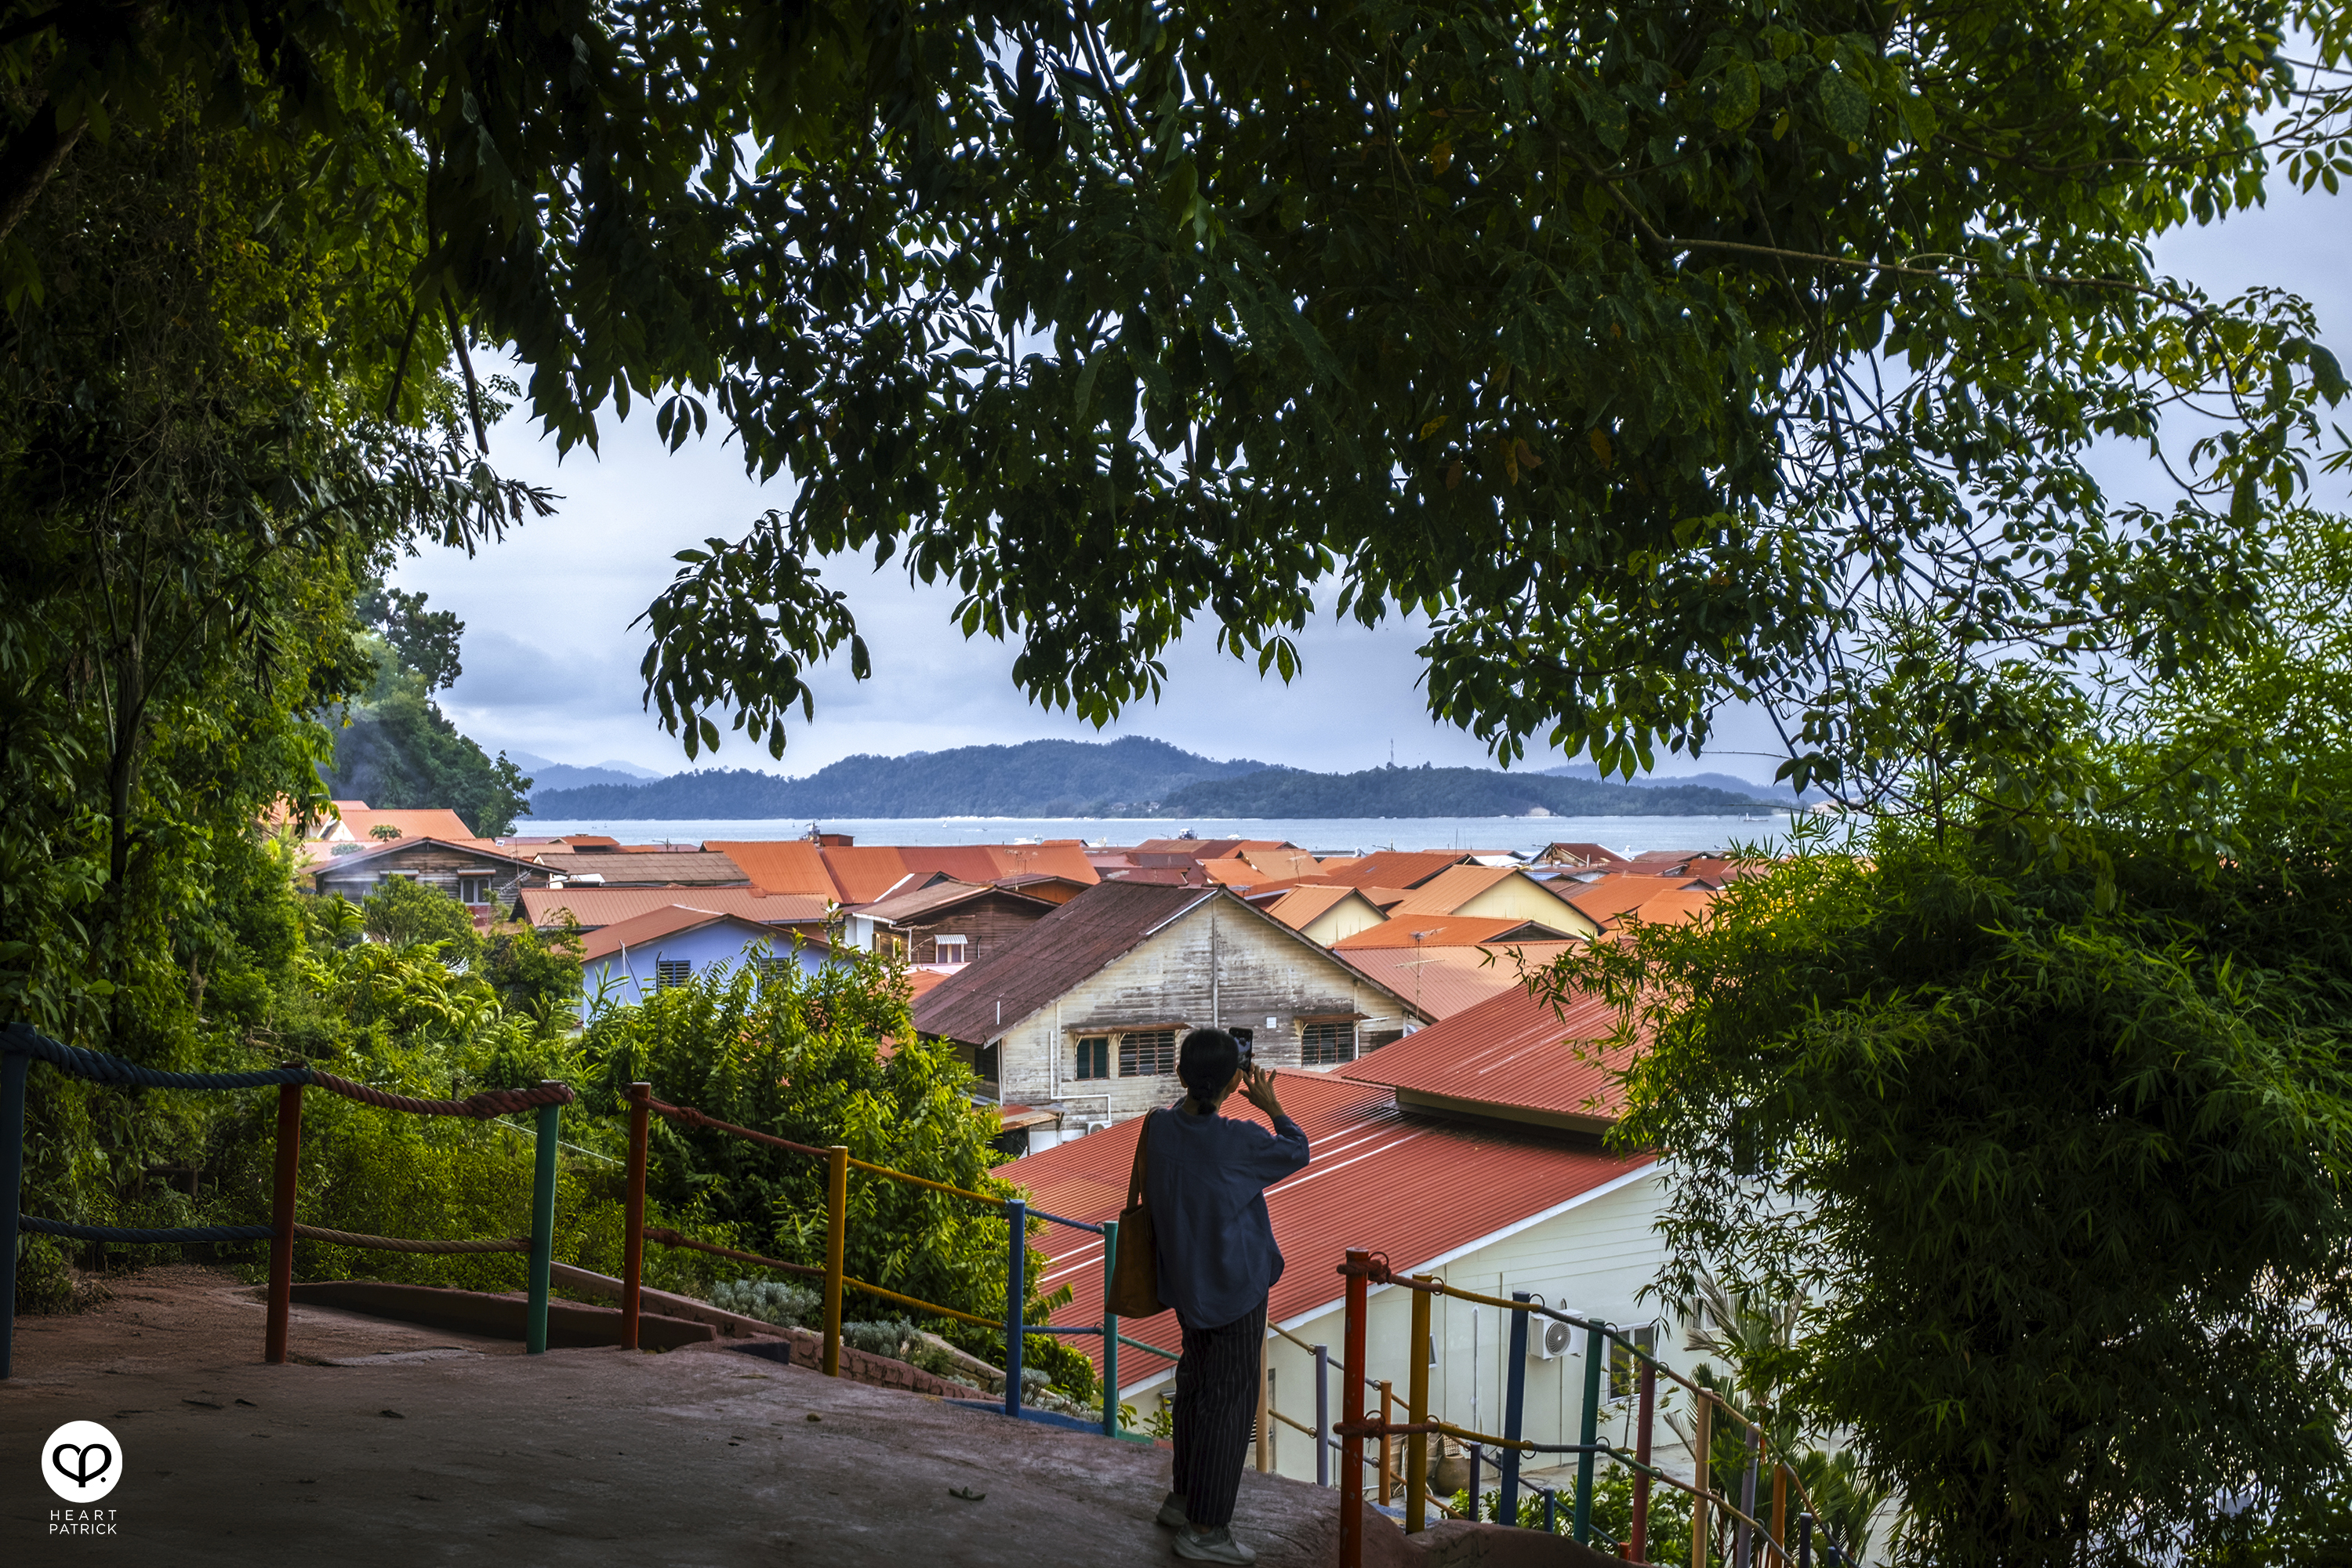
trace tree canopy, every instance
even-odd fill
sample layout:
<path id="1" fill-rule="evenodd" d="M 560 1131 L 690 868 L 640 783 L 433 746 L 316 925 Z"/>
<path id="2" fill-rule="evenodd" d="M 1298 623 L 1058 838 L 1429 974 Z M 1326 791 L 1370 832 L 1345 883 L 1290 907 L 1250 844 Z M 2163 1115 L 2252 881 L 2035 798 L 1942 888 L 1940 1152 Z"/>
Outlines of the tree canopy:
<path id="1" fill-rule="evenodd" d="M 2225 302 L 2150 272 L 2148 240 L 2341 170 L 2343 9 L 2307 0 L 2252 4 L 1524 7 L 1481 0 L 1280 9 L 1113 4 L 765 7 L 709 0 L 53 8 L 11 0 L 0 12 L 11 133 L 0 167 L 1 228 L 84 146 L 191 94 L 258 146 L 290 216 L 352 244 L 348 286 L 380 307 L 362 334 L 369 394 L 397 410 L 451 348 L 478 404 L 467 339 L 510 350 L 530 368 L 529 405 L 566 444 L 646 399 L 674 441 L 721 424 L 755 473 L 796 480 L 792 503 L 693 556 L 649 613 L 648 698 L 695 752 L 728 721 L 776 751 L 812 660 L 865 646 L 817 562 L 862 554 L 959 587 L 963 629 L 1020 641 L 1014 678 L 1036 698 L 1102 720 L 1159 688 L 1160 652 L 1189 620 L 1285 676 L 1318 593 L 1360 619 L 1423 613 L 1432 710 L 1513 755 L 1534 735 L 1618 765 L 1704 740 L 1725 700 L 1756 699 L 1786 719 L 1798 775 L 1843 773 L 1845 709 L 1885 621 L 1927 613 L 1959 669 L 2016 647 L 2172 663 L 2228 637 L 2264 563 L 2254 518 L 2301 495 L 2341 375 L 2300 301 L 2264 291 Z M 2168 412 L 2216 416 L 2168 448 L 2186 488 L 2169 510 L 2111 502 L 2082 463 L 2097 439 L 2159 444 Z M 37 256 L 7 234 L 11 297 L 40 287 Z"/>

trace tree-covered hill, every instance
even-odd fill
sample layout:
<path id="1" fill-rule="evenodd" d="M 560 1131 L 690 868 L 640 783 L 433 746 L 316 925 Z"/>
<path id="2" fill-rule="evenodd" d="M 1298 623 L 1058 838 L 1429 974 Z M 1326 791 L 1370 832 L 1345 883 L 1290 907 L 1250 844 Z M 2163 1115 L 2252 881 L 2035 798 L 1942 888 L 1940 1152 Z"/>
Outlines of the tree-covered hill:
<path id="1" fill-rule="evenodd" d="M 1526 816 L 1537 808 L 1561 816 L 1704 816 L 1743 813 L 1759 804 L 1754 796 L 1701 785 L 1636 786 L 1571 778 L 1460 767 L 1441 769 L 1426 765 L 1420 769 L 1383 767 L 1349 774 L 1325 774 L 1284 768 L 1267 769 L 1239 779 L 1208 781 L 1180 790 L 1162 802 L 1163 810 L 1217 816 L 1307 817 Z"/>
<path id="2" fill-rule="evenodd" d="M 893 758 L 865 754 L 845 758 L 802 779 L 786 778 L 748 770 L 705 770 L 635 785 L 605 785 L 539 792 L 532 800 L 534 814 L 548 819 L 699 819 L 1112 815 L 1164 798 L 1195 782 L 1225 779 L 1262 770 L 1266 764 L 1250 760 L 1213 761 L 1154 739 L 1128 737 L 1107 742 L 1034 741 L 1014 745 L 975 746 Z"/>

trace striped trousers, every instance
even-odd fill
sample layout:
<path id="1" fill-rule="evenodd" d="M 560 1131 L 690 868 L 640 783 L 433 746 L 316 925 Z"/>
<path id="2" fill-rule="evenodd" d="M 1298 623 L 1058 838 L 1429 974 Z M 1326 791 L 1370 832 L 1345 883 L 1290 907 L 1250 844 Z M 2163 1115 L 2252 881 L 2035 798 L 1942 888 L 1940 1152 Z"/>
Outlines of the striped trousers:
<path id="1" fill-rule="evenodd" d="M 1203 1530 L 1228 1524 L 1234 1515 L 1241 1475 L 1255 1430 L 1267 1303 L 1263 1298 L 1254 1310 L 1230 1323 L 1207 1330 L 1183 1326 L 1173 1414 L 1173 1490 L 1184 1497 L 1189 1521 Z"/>

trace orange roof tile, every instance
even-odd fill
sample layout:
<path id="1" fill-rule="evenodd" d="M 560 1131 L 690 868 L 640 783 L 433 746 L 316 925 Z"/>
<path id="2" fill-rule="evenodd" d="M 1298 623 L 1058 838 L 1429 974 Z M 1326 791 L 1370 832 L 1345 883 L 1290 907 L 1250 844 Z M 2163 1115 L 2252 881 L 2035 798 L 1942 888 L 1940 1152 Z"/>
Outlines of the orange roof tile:
<path id="1" fill-rule="evenodd" d="M 1522 942 L 1483 946 L 1427 948 L 1418 951 L 1396 948 L 1357 948 L 1337 953 L 1349 965 L 1407 998 L 1433 1019 L 1444 1020 L 1499 993 L 1521 986 L 1521 963 L 1530 969 L 1539 969 L 1583 945 L 1580 942 Z"/>
<path id="2" fill-rule="evenodd" d="M 395 828 L 399 837 L 428 837 L 462 842 L 474 839 L 473 830 L 450 808 L 372 809 L 361 802 L 337 802 L 338 814 L 342 824 L 355 839 L 372 841 L 378 826 Z"/>
<path id="3" fill-rule="evenodd" d="M 1522 940 L 1566 940 L 1576 932 L 1512 917 L 1473 919 L 1454 917 L 1424 918 L 1397 916 L 1379 925 L 1341 939 L 1332 946 L 1339 951 L 1370 948 L 1467 947 L 1518 937 Z"/>
<path id="4" fill-rule="evenodd" d="M 1650 1157 L 1616 1155 L 1549 1130 L 1442 1120 L 1400 1112 L 1387 1089 L 1316 1073 L 1278 1072 L 1278 1095 L 1310 1141 L 1312 1163 L 1265 1193 L 1274 1232 L 1286 1266 L 1269 1302 L 1269 1321 L 1288 1324 L 1328 1308 L 1342 1293 L 1334 1269 L 1350 1246 L 1378 1248 L 1402 1272 L 1425 1268 L 1500 1232 L 1576 1202 L 1651 1166 Z M 1138 1118 L 1000 1166 L 994 1173 L 1029 1188 L 1035 1208 L 1090 1223 L 1118 1217 L 1143 1119 Z M 1101 1321 L 1102 1239 L 1049 1224 L 1036 1244 L 1051 1258 L 1039 1280 L 1042 1289 L 1071 1288 L 1073 1300 L 1052 1315 L 1056 1325 Z M 1172 1311 L 1121 1322 L 1121 1331 L 1165 1351 L 1122 1352 L 1122 1386 L 1164 1373 L 1172 1363 L 1180 1332 Z M 1265 1124 L 1262 1114 L 1235 1101 L 1232 1114 Z M 1074 1347 L 1099 1355 L 1076 1337 Z"/>
<path id="5" fill-rule="evenodd" d="M 796 933 L 779 932 L 763 924 L 729 913 L 673 903 L 594 931 L 583 940 L 583 961 L 591 962 L 617 952 L 625 946 L 637 946 L 721 921 L 742 929 L 746 941 L 767 940 L 780 948 L 790 948 Z M 820 948 L 825 944 L 821 940 L 801 935 L 800 940 Z"/>
<path id="6" fill-rule="evenodd" d="M 742 917 L 765 925 L 799 925 L 821 928 L 828 912 L 829 900 L 808 895 L 766 895 L 755 889 L 666 886 L 587 887 L 574 885 L 561 889 L 523 889 L 518 897 L 525 919 L 534 926 L 550 927 L 562 924 L 562 912 L 568 910 L 583 928 L 599 929 L 681 903 Z"/>
<path id="7" fill-rule="evenodd" d="M 707 840 L 704 847 L 727 856 L 741 868 L 753 886 L 770 893 L 785 893 L 835 898 L 837 890 L 818 847 L 804 839 L 751 841 Z"/>
<path id="8" fill-rule="evenodd" d="M 838 898 L 844 904 L 863 905 L 884 897 L 907 877 L 943 874 L 962 881 L 987 883 L 1002 878 L 1043 873 L 1090 887 L 1101 879 L 1077 840 L 1051 840 L 1036 845 L 912 846 L 823 847 L 820 850 Z"/>
<path id="9" fill-rule="evenodd" d="M 1472 851 L 1378 851 L 1343 866 L 1327 861 L 1318 868 L 1317 879 L 1344 882 L 1354 885 L 1411 889 L 1470 859 Z"/>

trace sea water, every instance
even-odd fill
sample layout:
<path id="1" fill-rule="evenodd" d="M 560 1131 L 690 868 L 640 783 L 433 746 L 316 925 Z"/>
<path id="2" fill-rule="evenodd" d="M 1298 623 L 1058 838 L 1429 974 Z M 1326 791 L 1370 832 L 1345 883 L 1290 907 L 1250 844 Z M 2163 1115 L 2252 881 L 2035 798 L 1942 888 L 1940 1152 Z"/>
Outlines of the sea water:
<path id="1" fill-rule="evenodd" d="M 1181 837 L 1286 841 L 1317 853 L 1359 854 L 1391 848 L 1533 853 L 1554 842 L 1594 843 L 1627 856 L 1649 850 L 1704 850 L 1742 846 L 1769 849 L 1783 838 L 1790 813 L 1761 806 L 1743 816 L 1256 818 L 1185 816 L 1098 818 L 991 817 L 830 818 L 815 824 L 801 819 L 518 819 L 517 836 L 607 835 L 626 843 L 696 844 L 707 840 L 785 839 L 804 837 L 813 829 L 850 836 L 859 845 L 924 845 L 1003 844 L 1077 838 L 1090 845 L 1130 846 L 1145 839 Z"/>

